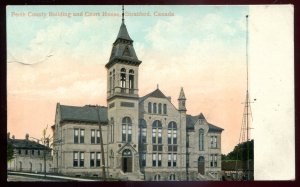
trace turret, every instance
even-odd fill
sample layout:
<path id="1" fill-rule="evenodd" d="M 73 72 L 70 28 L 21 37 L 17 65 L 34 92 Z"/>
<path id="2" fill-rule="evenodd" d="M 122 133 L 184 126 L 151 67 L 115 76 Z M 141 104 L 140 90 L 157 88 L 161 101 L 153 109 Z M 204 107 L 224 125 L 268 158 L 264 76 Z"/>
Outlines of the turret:
<path id="1" fill-rule="evenodd" d="M 181 86 L 180 96 L 179 94 L 178 103 L 178 110 L 181 112 L 186 112 L 186 98 L 182 87 Z"/>

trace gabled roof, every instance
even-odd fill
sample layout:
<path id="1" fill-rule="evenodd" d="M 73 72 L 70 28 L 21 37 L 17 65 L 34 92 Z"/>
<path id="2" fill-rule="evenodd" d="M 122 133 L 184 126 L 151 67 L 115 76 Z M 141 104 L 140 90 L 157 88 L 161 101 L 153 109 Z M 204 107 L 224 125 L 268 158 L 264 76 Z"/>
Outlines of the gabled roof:
<path id="1" fill-rule="evenodd" d="M 96 106 L 90 105 L 86 105 L 82 107 L 78 106 L 73 106 L 61 105 L 57 104 L 59 105 L 59 110 L 61 118 L 61 121 L 68 121 L 81 122 L 94 123 L 98 123 L 97 109 Z M 107 107 L 100 106 L 99 109 L 100 122 L 104 123 L 108 123 Z"/>
<path id="2" fill-rule="evenodd" d="M 25 139 L 8 139 L 8 143 L 11 143 L 14 149 L 40 149 L 38 150 L 50 149 L 49 147 L 45 146 L 34 141 L 29 140 Z"/>
<path id="3" fill-rule="evenodd" d="M 201 120 L 205 120 L 206 122 L 206 120 L 203 114 L 201 112 L 199 115 L 195 116 L 187 115 L 186 118 L 186 125 L 188 130 L 194 130 L 194 127 L 196 123 L 199 119 Z M 209 128 L 208 132 L 222 132 L 224 129 L 221 128 L 207 122 Z"/>
<path id="4" fill-rule="evenodd" d="M 141 102 L 150 97 L 159 98 L 166 98 L 167 100 L 167 97 L 163 94 L 159 88 L 157 88 L 157 89 L 150 93 L 140 98 L 139 102 Z"/>

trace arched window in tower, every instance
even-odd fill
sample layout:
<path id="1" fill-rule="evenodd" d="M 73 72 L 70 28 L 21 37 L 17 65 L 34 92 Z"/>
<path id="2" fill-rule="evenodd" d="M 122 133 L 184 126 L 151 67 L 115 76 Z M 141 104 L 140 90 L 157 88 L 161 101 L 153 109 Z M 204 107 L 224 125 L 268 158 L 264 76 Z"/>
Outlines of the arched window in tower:
<path id="1" fill-rule="evenodd" d="M 157 104 L 155 103 L 153 103 L 153 113 L 157 113 Z"/>
<path id="2" fill-rule="evenodd" d="M 203 129 L 199 129 L 199 150 L 202 151 L 204 150 L 204 130 Z"/>
<path id="3" fill-rule="evenodd" d="M 125 88 L 126 86 L 126 69 L 124 68 L 121 69 L 120 80 L 120 84 L 121 88 Z M 122 94 L 124 91 L 125 93 L 125 89 L 121 89 Z"/>
<path id="4" fill-rule="evenodd" d="M 152 113 L 152 103 L 150 101 L 148 104 L 148 113 Z"/>
<path id="5" fill-rule="evenodd" d="M 109 93 L 112 94 L 112 88 L 113 90 L 112 83 L 112 72 L 110 72 L 109 81 Z"/>
<path id="6" fill-rule="evenodd" d="M 115 83 L 115 69 L 113 69 L 112 82 L 112 95 L 114 93 Z"/>
<path id="7" fill-rule="evenodd" d="M 161 114 L 162 112 L 162 104 L 160 102 L 158 105 L 158 113 Z"/>
<path id="8" fill-rule="evenodd" d="M 127 117 L 124 117 L 122 120 L 122 142 L 131 142 L 132 140 L 132 123 L 131 118 Z"/>
<path id="9" fill-rule="evenodd" d="M 132 94 L 134 93 L 134 72 L 131 68 L 129 71 L 129 93 Z"/>

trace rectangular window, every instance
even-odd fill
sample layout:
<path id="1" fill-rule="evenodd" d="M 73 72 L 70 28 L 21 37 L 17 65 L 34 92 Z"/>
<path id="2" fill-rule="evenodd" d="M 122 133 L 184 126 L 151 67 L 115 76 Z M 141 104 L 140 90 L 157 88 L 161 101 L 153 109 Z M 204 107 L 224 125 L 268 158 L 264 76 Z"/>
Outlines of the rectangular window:
<path id="1" fill-rule="evenodd" d="M 34 150 L 33 151 L 32 149 L 31 154 L 34 155 Z"/>
<path id="2" fill-rule="evenodd" d="M 73 167 L 78 167 L 78 152 L 73 152 Z"/>
<path id="3" fill-rule="evenodd" d="M 97 139 L 96 143 L 99 144 L 100 144 L 100 130 L 97 130 L 97 137 L 96 141 Z"/>
<path id="4" fill-rule="evenodd" d="M 95 165 L 95 153 L 91 152 L 90 155 L 90 167 L 94 167 Z"/>
<path id="5" fill-rule="evenodd" d="M 84 152 L 80 152 L 80 167 L 84 167 Z"/>
<path id="6" fill-rule="evenodd" d="M 171 144 L 172 136 L 172 131 L 170 130 L 168 130 L 168 144 Z"/>
<path id="7" fill-rule="evenodd" d="M 152 129 L 152 143 L 156 143 L 156 129 Z"/>
<path id="8" fill-rule="evenodd" d="M 142 134 L 141 143 L 146 143 L 146 128 L 142 128 Z"/>
<path id="9" fill-rule="evenodd" d="M 177 159 L 177 155 L 175 153 L 173 156 L 173 167 L 176 167 Z"/>
<path id="10" fill-rule="evenodd" d="M 211 141 L 210 139 L 211 147 L 212 148 L 217 148 L 217 136 L 211 136 Z"/>
<path id="11" fill-rule="evenodd" d="M 122 142 L 126 142 L 126 125 L 123 124 L 122 127 Z"/>
<path id="12" fill-rule="evenodd" d="M 177 152 L 177 145 L 169 145 L 168 147 L 168 151 L 171 152 Z"/>
<path id="13" fill-rule="evenodd" d="M 172 165 L 172 154 L 169 153 L 168 156 L 168 167 L 171 167 Z"/>
<path id="14" fill-rule="evenodd" d="M 84 143 L 84 129 L 80 129 L 80 143 Z"/>
<path id="15" fill-rule="evenodd" d="M 162 158 L 162 154 L 158 154 L 158 166 L 159 168 L 162 164 L 162 160 L 161 162 Z"/>
<path id="16" fill-rule="evenodd" d="M 130 125 L 128 125 L 128 142 L 131 142 L 132 140 L 132 126 Z"/>
<path id="17" fill-rule="evenodd" d="M 156 153 L 155 152 L 152 156 L 152 166 L 156 167 L 157 159 L 156 161 L 157 157 Z"/>
<path id="18" fill-rule="evenodd" d="M 95 130 L 91 130 L 91 144 L 95 144 Z"/>
<path id="19" fill-rule="evenodd" d="M 158 129 L 158 144 L 162 144 L 162 129 Z"/>
<path id="20" fill-rule="evenodd" d="M 144 167 L 146 166 L 146 153 L 142 153 L 141 166 Z"/>
<path id="21" fill-rule="evenodd" d="M 40 150 L 38 150 L 38 155 L 40 155 Z"/>
<path id="22" fill-rule="evenodd" d="M 173 144 L 177 144 L 177 130 L 173 130 Z"/>
<path id="23" fill-rule="evenodd" d="M 19 149 L 18 152 L 19 155 L 21 155 L 21 149 Z"/>
<path id="24" fill-rule="evenodd" d="M 76 144 L 80 142 L 78 142 L 79 134 L 79 129 L 74 129 L 74 143 Z"/>
<path id="25" fill-rule="evenodd" d="M 153 145 L 153 151 L 157 151 L 157 145 Z"/>
<path id="26" fill-rule="evenodd" d="M 217 156 L 219 155 L 216 155 L 218 154 L 214 155 L 214 167 L 217 167 Z"/>
<path id="27" fill-rule="evenodd" d="M 28 150 L 25 150 L 25 155 L 29 154 L 28 153 Z"/>
<path id="28" fill-rule="evenodd" d="M 101 162 L 100 164 L 100 162 L 101 154 L 102 153 L 98 152 L 96 154 L 96 167 L 100 167 Z"/>

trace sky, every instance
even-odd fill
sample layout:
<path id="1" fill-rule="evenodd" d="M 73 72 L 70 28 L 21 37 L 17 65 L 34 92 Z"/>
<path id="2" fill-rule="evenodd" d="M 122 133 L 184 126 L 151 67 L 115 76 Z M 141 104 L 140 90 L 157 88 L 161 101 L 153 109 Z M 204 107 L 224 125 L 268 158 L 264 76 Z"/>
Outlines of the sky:
<path id="1" fill-rule="evenodd" d="M 238 144 L 241 126 L 246 89 L 246 24 L 245 17 L 248 13 L 248 6 L 192 6 L 125 6 L 125 13 L 149 12 L 152 16 L 125 16 L 125 21 L 130 37 L 134 40 L 133 44 L 138 57 L 142 62 L 139 69 L 139 95 L 143 96 L 155 90 L 158 84 L 161 91 L 167 96 L 171 96 L 173 103 L 176 107 L 181 86 L 185 90 L 187 113 L 193 115 L 203 113 L 207 121 L 224 129 L 222 136 L 222 153 L 228 153 Z M 7 6 L 7 92 L 8 114 L 7 131 L 17 138 L 25 138 L 26 133 L 35 138 L 41 138 L 43 128 L 54 124 L 56 105 L 58 103 L 65 105 L 82 106 L 88 104 L 97 104 L 106 106 L 106 70 L 104 66 L 108 62 L 113 43 L 117 36 L 121 23 L 121 6 Z M 48 12 L 70 14 L 70 16 L 50 16 Z M 158 13 L 172 13 L 174 16 L 154 16 Z M 104 12 L 116 15 L 103 16 Z M 97 16 L 87 16 L 92 13 Z M 52 133 L 49 127 L 48 134 Z"/>

